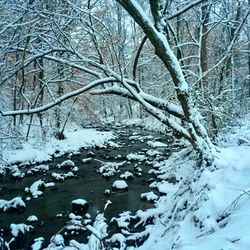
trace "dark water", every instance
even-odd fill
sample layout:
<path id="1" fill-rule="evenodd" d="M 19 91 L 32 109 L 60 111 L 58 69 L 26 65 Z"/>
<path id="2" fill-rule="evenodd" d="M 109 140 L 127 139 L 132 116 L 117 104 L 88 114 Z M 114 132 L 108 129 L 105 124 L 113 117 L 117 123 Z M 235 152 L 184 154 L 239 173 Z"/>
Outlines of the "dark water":
<path id="1" fill-rule="evenodd" d="M 75 199 L 82 198 L 89 202 L 88 212 L 93 220 L 98 211 L 102 212 L 106 201 L 110 200 L 112 203 L 104 213 L 108 223 L 112 217 L 113 217 L 124 211 L 129 211 L 134 212 L 140 209 L 144 210 L 154 205 L 149 202 L 140 200 L 140 193 L 151 191 L 147 182 L 152 176 L 147 173 L 151 166 L 150 164 L 141 163 L 137 161 L 126 162 L 124 166 L 120 167 L 120 173 L 117 173 L 108 179 L 104 177 L 96 171 L 101 165 L 100 161 L 109 162 L 120 162 L 124 161 L 129 153 L 137 153 L 145 151 L 152 148 L 147 143 L 149 134 L 165 143 L 170 139 L 161 134 L 135 129 L 115 130 L 114 133 L 118 136 L 113 142 L 119 142 L 122 147 L 116 148 L 112 147 L 85 149 L 79 154 L 71 156 L 70 158 L 80 170 L 76 173 L 77 177 L 67 179 L 63 182 L 55 182 L 51 176 L 51 172 L 64 173 L 69 171 L 55 168 L 57 164 L 69 159 L 68 155 L 57 158 L 53 161 L 48 163 L 43 163 L 50 165 L 50 170 L 44 173 L 37 173 L 32 176 L 27 175 L 21 179 L 13 179 L 13 177 L 8 176 L 0 178 L 0 199 L 4 199 L 8 200 L 18 196 L 26 197 L 24 189 L 31 186 L 36 181 L 41 179 L 47 182 L 54 181 L 56 186 L 46 188 L 43 196 L 25 202 L 26 204 L 26 209 L 20 213 L 15 212 L 11 213 L 7 212 L 3 213 L 0 212 L 0 228 L 3 229 L 3 237 L 7 242 L 10 238 L 10 223 L 18 224 L 23 223 L 30 224 L 25 220 L 31 215 L 36 215 L 40 221 L 35 224 L 35 231 L 27 234 L 25 246 L 34 238 L 43 237 L 48 241 L 52 236 L 65 226 L 66 222 L 69 220 L 67 216 L 71 210 L 71 201 Z M 112 191 L 112 184 L 115 180 L 120 179 L 119 176 L 127 170 L 131 171 L 134 175 L 133 180 L 127 181 L 129 187 L 127 192 L 116 192 Z M 141 176 L 136 176 L 134 168 L 135 164 L 139 164 L 143 171 Z M 138 140 L 130 140 L 129 137 L 135 132 L 143 136 Z M 89 157 L 89 150 L 94 153 L 90 162 L 83 164 L 81 160 Z M 108 196 L 104 195 L 104 189 L 110 189 L 112 193 Z M 155 148 L 158 150 L 167 157 L 167 151 Z M 80 235 L 78 240 L 84 242 L 84 235 Z M 63 217 L 56 217 L 57 214 L 63 214 Z M 153 160 L 154 157 L 148 157 L 148 161 Z M 23 168 L 22 171 L 26 172 L 29 168 Z"/>

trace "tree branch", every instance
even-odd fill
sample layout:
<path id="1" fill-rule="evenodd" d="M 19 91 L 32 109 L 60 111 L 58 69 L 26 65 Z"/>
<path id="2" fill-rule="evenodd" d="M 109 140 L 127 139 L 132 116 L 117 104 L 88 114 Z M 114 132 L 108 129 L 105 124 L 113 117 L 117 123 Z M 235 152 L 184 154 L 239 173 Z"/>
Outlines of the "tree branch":
<path id="1" fill-rule="evenodd" d="M 0 112 L 3 116 L 7 116 L 26 115 L 42 112 L 47 110 L 59 104 L 68 99 L 86 92 L 91 89 L 99 85 L 106 83 L 114 82 L 117 80 L 116 79 L 112 77 L 107 77 L 109 78 L 105 78 L 98 80 L 93 81 L 85 86 L 79 89 L 72 92 L 66 94 L 57 99 L 53 102 L 47 104 L 43 106 L 36 108 L 28 109 L 24 110 L 8 111 L 4 111 L 0 110 Z"/>

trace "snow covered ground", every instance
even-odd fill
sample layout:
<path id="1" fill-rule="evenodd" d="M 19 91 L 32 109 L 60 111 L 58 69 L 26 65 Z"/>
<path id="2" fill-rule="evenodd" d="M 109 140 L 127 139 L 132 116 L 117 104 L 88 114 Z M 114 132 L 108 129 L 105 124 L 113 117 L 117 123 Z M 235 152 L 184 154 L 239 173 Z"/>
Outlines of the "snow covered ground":
<path id="1" fill-rule="evenodd" d="M 29 140 L 29 142 L 24 143 L 22 148 L 17 150 L 9 150 L 4 152 L 4 160 L 10 164 L 17 162 L 41 162 L 52 159 L 52 155 L 57 155 L 57 156 L 65 154 L 67 152 L 77 152 L 80 148 L 96 146 L 102 146 L 109 140 L 113 138 L 112 132 L 101 132 L 94 129 L 79 129 L 75 131 L 65 131 L 66 140 L 58 140 L 54 137 L 52 137 L 45 143 L 38 142 L 34 139 Z"/>
<path id="2" fill-rule="evenodd" d="M 199 168 L 194 154 L 186 148 L 174 154 L 167 160 L 155 164 L 157 174 L 160 181 L 151 183 L 150 187 L 158 189 L 163 195 L 155 202 L 155 208 L 137 212 L 138 224 L 146 224 L 145 231 L 133 234 L 122 231 L 125 238 L 117 236 L 122 242 L 119 249 L 124 249 L 124 242 L 128 239 L 133 239 L 145 235 L 149 236 L 147 241 L 139 248 L 130 247 L 126 249 L 150 250 L 154 249 L 165 250 L 175 249 L 186 250 L 250 250 L 250 225 L 248 221 L 250 209 L 250 122 L 245 121 L 244 125 L 226 130 L 218 138 L 217 143 L 219 148 L 214 165 L 210 167 Z M 20 161 L 43 160 L 57 150 L 61 152 L 76 151 L 81 147 L 102 144 L 112 137 L 111 133 L 103 133 L 92 130 L 81 130 L 81 131 L 66 133 L 67 139 L 63 141 L 52 139 L 43 148 L 28 144 L 20 151 L 8 151 L 7 158 L 11 162 Z M 94 250 L 88 245 L 74 242 L 66 249 L 77 249 Z M 147 224 L 148 220 L 153 218 L 154 224 Z M 51 242 L 51 249 L 64 249 L 54 247 Z M 123 223 L 130 215 L 126 214 Z"/>
<path id="3" fill-rule="evenodd" d="M 137 248 L 141 250 L 159 249 L 202 250 L 246 250 L 250 249 L 250 225 L 248 221 L 250 209 L 250 122 L 236 128 L 232 128 L 229 132 L 221 134 L 218 139 L 220 151 L 217 155 L 214 168 L 210 169 L 205 169 L 197 174 L 191 170 L 193 163 L 190 156 L 186 156 L 186 160 L 179 156 L 171 157 L 166 165 L 160 169 L 166 170 L 162 177 L 162 183 L 157 185 L 168 193 L 166 197 L 159 200 L 155 211 L 159 216 L 162 212 L 163 215 L 156 218 L 154 227 L 149 226 L 147 230 L 150 234 L 149 238 L 143 246 Z M 177 181 L 181 177 L 182 181 L 174 185 L 164 182 L 168 174 L 175 175 Z M 189 189 L 185 189 L 182 184 L 184 182 L 189 185 Z M 174 195 L 182 194 L 182 198 L 173 198 Z M 172 167 L 172 172 L 168 169 Z M 193 181 L 188 182 L 188 179 Z"/>

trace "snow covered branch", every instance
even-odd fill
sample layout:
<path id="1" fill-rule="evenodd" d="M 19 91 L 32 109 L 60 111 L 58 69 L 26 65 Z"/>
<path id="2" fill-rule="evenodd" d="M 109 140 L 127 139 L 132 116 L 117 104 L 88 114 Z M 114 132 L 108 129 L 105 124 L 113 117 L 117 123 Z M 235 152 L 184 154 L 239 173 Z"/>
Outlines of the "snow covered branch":
<path id="1" fill-rule="evenodd" d="M 116 80 L 112 77 L 107 77 L 109 78 L 99 79 L 101 80 L 96 80 L 77 90 L 64 95 L 59 98 L 56 99 L 52 102 L 40 107 L 36 108 L 23 110 L 9 111 L 4 111 L 0 110 L 0 113 L 4 116 L 11 116 L 22 115 L 27 114 L 25 115 L 32 114 L 42 112 L 47 110 L 57 105 L 70 98 L 77 96 L 86 92 L 97 86 L 102 84 L 107 83 L 115 82 Z"/>

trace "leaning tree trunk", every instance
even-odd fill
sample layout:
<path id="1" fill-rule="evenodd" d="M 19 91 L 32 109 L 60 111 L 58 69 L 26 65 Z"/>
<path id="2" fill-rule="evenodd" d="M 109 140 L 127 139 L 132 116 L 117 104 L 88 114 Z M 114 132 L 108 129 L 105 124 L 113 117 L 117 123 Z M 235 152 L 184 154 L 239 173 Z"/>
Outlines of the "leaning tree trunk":
<path id="1" fill-rule="evenodd" d="M 200 122 L 200 115 L 196 109 L 192 100 L 191 90 L 185 78 L 180 65 L 168 42 L 168 41 L 164 32 L 164 21 L 160 14 L 160 3 L 156 0 L 150 0 L 151 11 L 155 22 L 155 26 L 141 7 L 136 1 L 126 0 L 117 0 L 127 11 L 139 26 L 141 27 L 145 34 L 151 42 L 155 49 L 155 53 L 161 60 L 169 72 L 175 86 L 176 94 L 182 108 L 185 118 L 185 123 L 190 135 L 189 140 L 202 159 L 211 162 L 213 159 L 214 146 L 211 142 L 207 134 L 206 130 Z"/>

